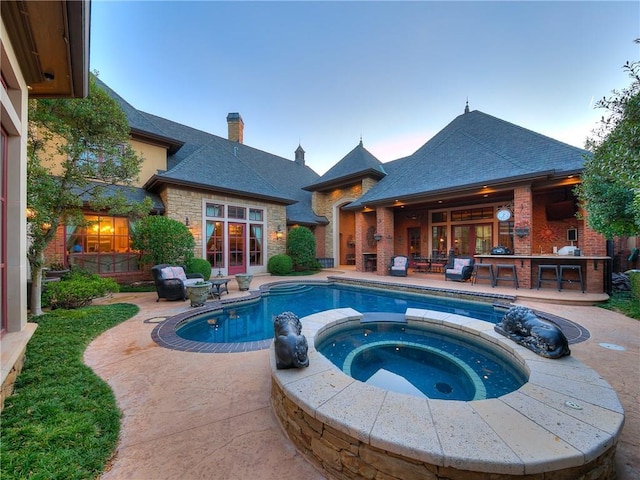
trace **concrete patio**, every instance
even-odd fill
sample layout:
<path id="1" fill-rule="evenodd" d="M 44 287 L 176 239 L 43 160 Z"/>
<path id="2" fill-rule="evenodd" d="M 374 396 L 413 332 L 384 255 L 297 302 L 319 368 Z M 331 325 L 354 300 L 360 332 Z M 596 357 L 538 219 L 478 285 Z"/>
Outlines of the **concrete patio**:
<path id="1" fill-rule="evenodd" d="M 319 479 L 324 477 L 298 453 L 283 433 L 272 410 L 270 400 L 271 383 L 268 350 L 230 354 L 181 352 L 160 347 L 151 340 L 151 332 L 160 320 L 190 309 L 188 302 L 157 302 L 155 293 L 119 294 L 100 302 L 137 304 L 141 308 L 138 315 L 103 334 L 90 345 L 85 354 L 85 362 L 112 387 L 123 414 L 121 436 L 116 453 L 102 479 L 273 479 L 290 478 Z M 640 480 L 640 322 L 588 304 L 602 300 L 603 296 L 570 291 L 516 289 L 478 284 L 445 282 L 442 275 L 410 273 L 408 277 L 389 277 L 357 272 L 347 266 L 337 270 L 325 270 L 310 278 L 321 279 L 331 275 L 442 288 L 516 296 L 515 303 L 544 311 L 576 322 L 588 329 L 591 335 L 587 341 L 572 345 L 572 355 L 599 373 L 617 392 L 626 414 L 625 425 L 619 439 L 616 460 L 619 480 Z M 306 277 L 256 276 L 251 285 L 252 290 L 262 284 L 283 280 L 298 281 Z M 249 295 L 239 291 L 236 282 L 231 281 L 229 297 Z"/>

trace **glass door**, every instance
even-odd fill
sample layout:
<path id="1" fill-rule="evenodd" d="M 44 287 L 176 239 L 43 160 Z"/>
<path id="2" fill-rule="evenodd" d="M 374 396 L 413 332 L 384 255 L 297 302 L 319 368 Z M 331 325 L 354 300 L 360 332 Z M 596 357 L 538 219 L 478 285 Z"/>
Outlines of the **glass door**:
<path id="1" fill-rule="evenodd" d="M 229 261 L 229 275 L 232 275 L 240 273 L 246 273 L 245 248 L 246 243 L 245 236 L 245 224 L 239 223 L 228 223 Z"/>
<path id="2" fill-rule="evenodd" d="M 452 227 L 453 233 L 454 250 L 456 256 L 473 256 L 477 254 L 489 254 L 492 247 L 492 225 L 488 224 L 480 224 L 476 225 L 461 225 Z"/>
<path id="3" fill-rule="evenodd" d="M 416 259 L 428 255 L 423 255 L 420 248 L 421 244 L 421 229 L 416 227 L 412 227 L 414 228 L 409 228 L 407 233 L 408 239 L 408 245 L 409 249 L 408 254 L 409 259 L 412 261 Z"/>

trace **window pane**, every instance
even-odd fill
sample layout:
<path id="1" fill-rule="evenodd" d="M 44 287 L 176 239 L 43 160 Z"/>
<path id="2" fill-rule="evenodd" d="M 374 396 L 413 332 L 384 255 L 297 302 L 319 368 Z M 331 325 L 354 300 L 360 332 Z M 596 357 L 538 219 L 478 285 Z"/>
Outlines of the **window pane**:
<path id="1" fill-rule="evenodd" d="M 233 206 L 229 206 L 228 208 L 228 212 L 229 218 L 240 219 L 245 219 L 246 217 L 246 208 L 242 207 Z"/>
<path id="2" fill-rule="evenodd" d="M 140 271 L 139 253 L 130 250 L 129 223 L 128 218 L 90 215 L 85 215 L 85 220 L 88 224 L 87 228 L 70 225 L 66 225 L 66 241 L 69 265 L 77 266 L 92 273 L 101 274 L 136 272 Z"/>
<path id="3" fill-rule="evenodd" d="M 223 227 L 223 222 L 218 222 L 206 221 L 207 249 L 207 259 L 212 266 L 212 268 L 224 268 L 224 250 Z"/>
<path id="4" fill-rule="evenodd" d="M 219 204 L 207 203 L 206 206 L 206 216 L 208 217 L 212 217 L 223 218 L 224 216 L 224 206 Z"/>
<path id="5" fill-rule="evenodd" d="M 263 219 L 263 211 L 259 209 L 250 209 L 249 216 L 249 220 L 256 221 L 262 221 Z"/>
<path id="6" fill-rule="evenodd" d="M 263 225 L 258 225 L 252 224 L 250 227 L 250 253 L 250 265 L 263 265 Z"/>

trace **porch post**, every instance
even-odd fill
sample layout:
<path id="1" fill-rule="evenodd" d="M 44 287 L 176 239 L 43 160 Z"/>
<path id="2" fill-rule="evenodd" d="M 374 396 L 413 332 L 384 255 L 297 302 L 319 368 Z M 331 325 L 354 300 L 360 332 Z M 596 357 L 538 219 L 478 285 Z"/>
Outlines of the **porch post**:
<path id="1" fill-rule="evenodd" d="M 514 188 L 514 222 L 516 230 L 523 228 L 528 228 L 528 233 L 524 235 L 515 234 L 514 241 L 514 255 L 531 255 L 533 242 L 532 238 L 533 232 L 533 226 L 532 222 L 533 216 L 533 197 L 530 184 Z M 522 288 L 532 288 L 532 271 L 532 263 L 530 259 L 525 260 L 517 261 L 514 262 L 516 268 L 520 286 Z"/>
<path id="2" fill-rule="evenodd" d="M 377 275 L 388 275 L 387 268 L 394 254 L 394 213 L 393 209 L 379 206 L 376 210 L 376 221 L 377 231 L 382 237 L 377 243 L 376 247 L 377 257 Z"/>

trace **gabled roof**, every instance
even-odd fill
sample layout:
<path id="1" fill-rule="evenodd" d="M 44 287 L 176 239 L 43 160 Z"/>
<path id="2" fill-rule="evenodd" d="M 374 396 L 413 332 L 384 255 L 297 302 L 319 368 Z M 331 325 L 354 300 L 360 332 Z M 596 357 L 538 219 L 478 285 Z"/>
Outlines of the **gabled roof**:
<path id="1" fill-rule="evenodd" d="M 287 205 L 287 222 L 311 225 L 328 223 L 326 218 L 315 215 L 311 207 L 311 193 L 301 190 L 303 186 L 314 182 L 319 175 L 305 165 L 179 123 L 137 110 L 102 82 L 100 86 L 121 105 L 128 119 L 133 133 L 159 142 L 168 146 L 167 170 L 158 173 L 146 181 L 144 188 L 154 193 L 160 185 L 180 185 Z"/>
<path id="2" fill-rule="evenodd" d="M 558 177 L 581 172 L 588 152 L 478 111 L 472 111 L 459 116 L 413 154 L 385 165 L 391 173 L 381 180 L 358 200 L 349 205 L 353 208 L 415 198 L 432 194 L 460 191 L 484 184 L 506 184 L 521 181 Z"/>
<path id="3" fill-rule="evenodd" d="M 321 177 L 313 183 L 303 187 L 305 190 L 314 191 L 324 191 L 353 183 L 367 177 L 371 177 L 377 180 L 383 178 L 386 174 L 383 164 L 373 155 L 369 151 L 365 149 L 361 140 L 359 144 Z"/>

